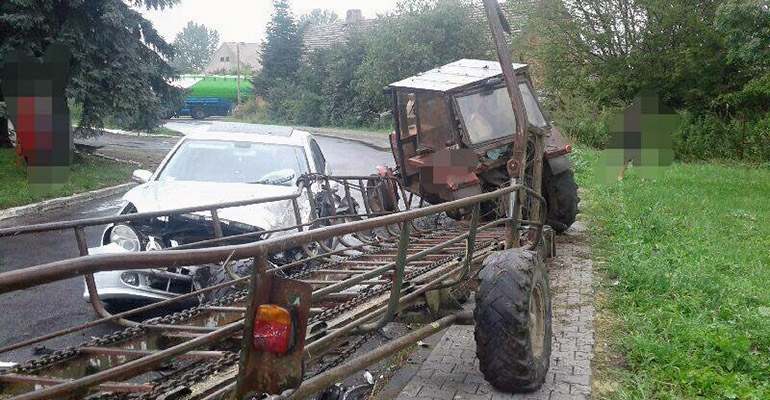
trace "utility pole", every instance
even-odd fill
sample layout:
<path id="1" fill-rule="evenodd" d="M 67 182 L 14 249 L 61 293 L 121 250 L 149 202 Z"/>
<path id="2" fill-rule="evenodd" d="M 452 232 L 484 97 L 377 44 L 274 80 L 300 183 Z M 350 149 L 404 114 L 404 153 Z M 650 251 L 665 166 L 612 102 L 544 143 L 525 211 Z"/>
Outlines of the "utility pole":
<path id="1" fill-rule="evenodd" d="M 241 75 L 240 66 L 240 46 L 241 42 L 237 42 L 236 44 L 237 62 L 237 104 L 240 105 L 241 103 L 241 92 L 240 73 Z"/>

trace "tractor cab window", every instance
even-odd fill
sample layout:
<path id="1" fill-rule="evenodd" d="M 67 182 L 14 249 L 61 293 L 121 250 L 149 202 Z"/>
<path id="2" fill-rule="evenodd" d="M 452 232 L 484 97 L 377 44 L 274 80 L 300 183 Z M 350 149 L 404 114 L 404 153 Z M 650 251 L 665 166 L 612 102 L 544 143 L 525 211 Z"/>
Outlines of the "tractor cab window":
<path id="1" fill-rule="evenodd" d="M 523 99 L 529 123 L 537 127 L 542 128 L 546 127 L 547 124 L 538 104 L 528 84 L 526 83 L 520 83 L 519 86 Z"/>
<path id="2" fill-rule="evenodd" d="M 419 125 L 418 146 L 421 149 L 445 149 L 452 141 L 452 122 L 447 103 L 443 95 L 427 93 L 419 93 L 417 97 L 418 107 L 418 121 Z"/>
<path id="3" fill-rule="evenodd" d="M 414 93 L 402 92 L 398 92 L 398 104 L 400 121 L 398 121 L 400 129 L 400 135 L 402 139 L 417 135 L 416 100 L 416 97 Z"/>
<path id="4" fill-rule="evenodd" d="M 516 131 L 516 121 L 506 87 L 500 87 L 495 89 L 484 90 L 456 98 L 457 104 L 469 141 L 473 144 L 477 144 L 514 135 Z"/>
<path id="5" fill-rule="evenodd" d="M 448 105 L 443 95 L 431 93 L 419 93 L 400 92 L 398 96 L 400 139 L 417 138 L 417 146 L 420 150 L 425 149 L 443 149 L 453 141 L 451 116 Z"/>

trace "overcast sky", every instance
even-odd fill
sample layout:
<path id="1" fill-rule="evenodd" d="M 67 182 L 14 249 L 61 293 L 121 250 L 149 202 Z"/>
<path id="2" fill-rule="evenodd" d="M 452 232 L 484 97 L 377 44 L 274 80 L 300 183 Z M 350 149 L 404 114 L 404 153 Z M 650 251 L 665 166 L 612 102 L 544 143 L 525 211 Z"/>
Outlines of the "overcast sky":
<path id="1" fill-rule="evenodd" d="M 264 37 L 265 28 L 272 12 L 272 0 L 182 0 L 180 4 L 170 9 L 154 11 L 142 11 L 169 43 L 173 41 L 177 33 L 181 31 L 189 20 L 215 29 L 219 32 L 221 41 L 261 42 Z M 382 13 L 395 7 L 397 0 L 289 0 L 296 17 L 315 8 L 329 9 L 334 11 L 343 19 L 348 9 L 361 9 L 365 18 L 374 18 L 378 13 Z"/>

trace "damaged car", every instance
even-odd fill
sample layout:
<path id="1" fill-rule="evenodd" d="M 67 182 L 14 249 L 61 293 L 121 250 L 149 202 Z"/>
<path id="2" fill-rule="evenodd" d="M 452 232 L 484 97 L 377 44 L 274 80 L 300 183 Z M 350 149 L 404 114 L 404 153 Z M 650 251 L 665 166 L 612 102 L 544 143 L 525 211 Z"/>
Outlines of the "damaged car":
<path id="1" fill-rule="evenodd" d="M 155 171 L 136 170 L 132 177 L 141 184 L 123 195 L 124 205 L 119 214 L 141 213 L 189 208 L 232 202 L 257 200 L 296 195 L 301 221 L 297 221 L 291 200 L 270 201 L 242 206 L 218 209 L 215 216 L 209 210 L 170 215 L 109 225 L 103 233 L 100 246 L 89 249 L 89 254 L 97 254 L 164 250 L 212 239 L 218 236 L 251 235 L 230 240 L 228 244 L 238 244 L 284 234 L 292 227 L 310 220 L 312 215 L 323 214 L 322 210 L 311 210 L 311 204 L 322 206 L 328 203 L 322 197 L 311 203 L 298 181 L 310 174 L 331 174 L 330 169 L 318 144 L 311 134 L 287 127 L 259 125 L 249 133 L 212 131 L 187 135 L 176 144 Z M 96 273 L 95 278 L 98 296 L 108 307 L 117 308 L 165 300 L 207 285 L 216 278 L 215 266 L 205 265 L 146 270 L 128 270 Z M 271 255 L 271 262 L 278 265 L 296 261 L 307 255 L 307 249 L 296 249 Z M 330 191 L 316 189 L 317 196 L 323 196 Z M 87 287 L 83 296 L 89 299 Z M 212 223 L 212 218 L 217 218 L 218 224 Z M 215 225 L 222 231 L 215 232 Z"/>

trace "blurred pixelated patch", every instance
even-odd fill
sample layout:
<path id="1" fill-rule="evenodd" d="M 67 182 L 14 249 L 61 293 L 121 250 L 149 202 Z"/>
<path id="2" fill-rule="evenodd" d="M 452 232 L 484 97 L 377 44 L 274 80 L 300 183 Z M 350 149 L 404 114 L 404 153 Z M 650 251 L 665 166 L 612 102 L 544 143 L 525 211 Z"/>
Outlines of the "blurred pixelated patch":
<path id="1" fill-rule="evenodd" d="M 17 155 L 27 163 L 29 184 L 34 192 L 47 192 L 58 188 L 68 181 L 73 155 L 74 145 L 71 132 L 70 116 L 65 91 L 69 79 L 70 59 L 70 50 L 62 44 L 51 44 L 42 59 L 35 58 L 20 50 L 14 50 L 5 55 L 0 75 L 1 83 L 0 87 L 6 104 L 6 113 L 16 132 L 16 143 Z"/>
<path id="2" fill-rule="evenodd" d="M 662 103 L 658 94 L 650 90 L 642 90 L 634 98 L 633 103 L 620 114 L 614 116 L 611 120 L 611 127 L 612 136 L 607 148 L 602 154 L 596 177 L 607 183 L 624 178 L 628 168 L 632 166 L 636 175 L 644 179 L 655 179 L 661 176 L 664 170 L 673 163 L 674 155 L 672 144 L 672 135 L 679 125 L 681 119 L 677 113 Z"/>

